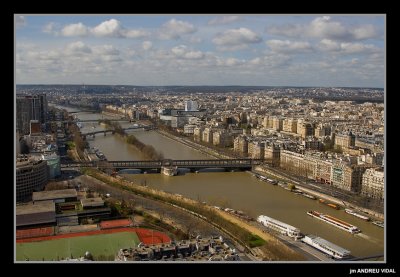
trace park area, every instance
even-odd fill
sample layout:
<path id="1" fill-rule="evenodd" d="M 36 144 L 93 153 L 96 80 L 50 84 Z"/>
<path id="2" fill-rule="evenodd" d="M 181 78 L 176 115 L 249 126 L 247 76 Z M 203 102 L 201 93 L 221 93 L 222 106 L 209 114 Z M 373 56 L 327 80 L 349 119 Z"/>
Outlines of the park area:
<path id="1" fill-rule="evenodd" d="M 170 238 L 163 233 L 151 230 L 139 228 L 120 228 L 116 229 L 100 230 L 80 233 L 75 233 L 52 236 L 18 239 L 16 245 L 16 261 L 55 261 L 67 258 L 77 258 L 84 255 L 86 251 L 90 252 L 96 260 L 113 260 L 119 249 L 123 248 L 136 247 L 141 241 L 147 244 L 154 243 L 170 242 Z"/>

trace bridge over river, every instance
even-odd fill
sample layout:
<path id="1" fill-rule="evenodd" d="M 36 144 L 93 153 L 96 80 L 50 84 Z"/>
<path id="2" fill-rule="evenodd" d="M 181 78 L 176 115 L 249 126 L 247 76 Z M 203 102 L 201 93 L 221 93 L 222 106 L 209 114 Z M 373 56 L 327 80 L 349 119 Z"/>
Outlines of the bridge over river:
<path id="1" fill-rule="evenodd" d="M 91 136 L 95 137 L 96 134 L 104 134 L 104 137 L 107 133 L 111 133 L 114 134 L 115 132 L 115 130 L 113 129 L 110 129 L 106 130 L 101 130 L 84 133 L 82 133 L 82 136 Z M 140 125 L 136 126 L 135 126 L 124 128 L 122 129 L 125 130 L 132 130 L 139 129 L 146 130 L 146 131 L 154 129 L 154 126 Z"/>
<path id="2" fill-rule="evenodd" d="M 200 169 L 213 168 L 220 168 L 230 170 L 240 169 L 241 170 L 250 170 L 253 166 L 261 164 L 264 160 L 260 159 L 224 159 L 202 160 L 175 160 L 165 159 L 167 160 L 143 161 L 110 161 L 72 162 L 61 164 L 61 168 L 76 167 L 95 167 L 101 169 L 113 169 L 119 171 L 126 169 L 155 170 L 160 171 L 162 167 L 171 167 L 186 168 L 195 171 Z"/>

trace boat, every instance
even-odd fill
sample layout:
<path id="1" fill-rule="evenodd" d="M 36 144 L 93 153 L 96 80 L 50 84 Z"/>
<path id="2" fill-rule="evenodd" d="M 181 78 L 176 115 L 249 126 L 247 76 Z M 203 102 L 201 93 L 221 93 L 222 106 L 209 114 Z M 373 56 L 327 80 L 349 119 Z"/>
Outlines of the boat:
<path id="1" fill-rule="evenodd" d="M 276 231 L 277 231 L 283 235 L 286 235 L 295 239 L 301 238 L 302 236 L 299 229 L 295 227 L 285 223 L 272 218 L 264 215 L 260 215 L 257 219 L 257 221 L 266 227 L 267 227 Z"/>
<path id="2" fill-rule="evenodd" d="M 373 221 L 372 223 L 377 226 L 378 226 L 382 228 L 384 228 L 384 222 L 380 221 Z"/>
<path id="3" fill-rule="evenodd" d="M 346 222 L 336 218 L 329 215 L 323 214 L 316 211 L 308 211 L 307 214 L 313 217 L 332 225 L 338 228 L 351 233 L 354 234 L 361 232 L 358 227 L 357 227 Z"/>
<path id="4" fill-rule="evenodd" d="M 267 178 L 263 176 L 259 175 L 258 178 L 263 181 L 267 180 Z"/>
<path id="5" fill-rule="evenodd" d="M 277 185 L 278 183 L 278 182 L 272 179 L 268 178 L 265 178 L 267 179 L 265 180 L 273 185 Z"/>
<path id="6" fill-rule="evenodd" d="M 305 243 L 327 254 L 336 259 L 342 259 L 347 258 L 349 257 L 351 252 L 322 238 L 312 235 L 307 235 L 301 240 Z"/>
<path id="7" fill-rule="evenodd" d="M 337 210 L 339 210 L 339 206 L 338 206 L 335 204 L 329 203 L 326 205 Z"/>
<path id="8" fill-rule="evenodd" d="M 340 209 L 338 205 L 331 203 L 330 203 L 323 199 L 319 199 L 319 202 L 328 206 L 337 210 L 338 210 Z"/>
<path id="9" fill-rule="evenodd" d="M 361 219 L 368 221 L 370 220 L 370 218 L 366 216 L 359 214 L 350 209 L 345 209 L 345 212 Z"/>
<path id="10" fill-rule="evenodd" d="M 302 195 L 310 199 L 316 200 L 315 199 L 317 198 L 314 196 L 303 192 L 303 194 Z"/>
<path id="11" fill-rule="evenodd" d="M 177 166 L 173 167 L 175 166 L 167 166 L 169 167 L 164 166 L 163 168 L 162 166 L 162 172 L 164 175 L 171 176 L 176 176 L 178 172 L 178 170 Z"/>

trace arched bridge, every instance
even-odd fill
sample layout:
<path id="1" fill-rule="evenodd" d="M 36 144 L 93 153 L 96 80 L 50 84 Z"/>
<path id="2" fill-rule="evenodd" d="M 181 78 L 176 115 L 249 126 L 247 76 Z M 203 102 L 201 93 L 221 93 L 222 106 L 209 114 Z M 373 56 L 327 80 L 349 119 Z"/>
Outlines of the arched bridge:
<path id="1" fill-rule="evenodd" d="M 81 162 L 72 162 L 64 164 L 60 164 L 62 168 L 71 167 L 86 167 L 109 168 L 117 170 L 128 169 L 134 169 L 149 170 L 153 169 L 157 170 L 161 170 L 161 167 L 166 166 L 176 166 L 179 168 L 188 168 L 192 170 L 196 170 L 201 169 L 210 168 L 239 169 L 245 170 L 253 168 L 251 167 L 259 164 L 264 160 L 258 159 L 215 159 L 213 160 L 167 160 L 145 161 L 103 161 Z"/>

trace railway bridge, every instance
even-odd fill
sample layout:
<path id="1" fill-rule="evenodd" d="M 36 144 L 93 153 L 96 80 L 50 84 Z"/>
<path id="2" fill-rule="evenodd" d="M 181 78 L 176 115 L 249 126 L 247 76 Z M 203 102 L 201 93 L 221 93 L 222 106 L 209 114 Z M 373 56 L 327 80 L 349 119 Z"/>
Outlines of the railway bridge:
<path id="1" fill-rule="evenodd" d="M 162 167 L 171 166 L 181 168 L 186 168 L 195 171 L 202 169 L 220 168 L 228 170 L 250 170 L 253 166 L 261 164 L 264 160 L 260 159 L 224 159 L 202 160 L 178 160 L 164 159 L 166 160 L 144 161 L 103 161 L 81 162 L 72 162 L 61 164 L 61 168 L 76 167 L 95 167 L 101 169 L 113 169 L 116 171 L 127 169 L 138 169 L 146 171 L 153 170 L 160 171 Z"/>

